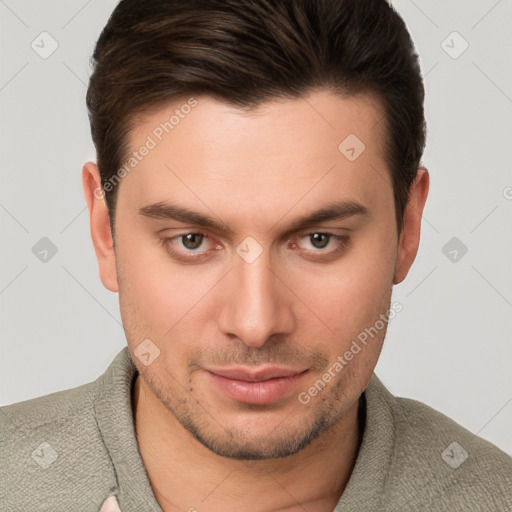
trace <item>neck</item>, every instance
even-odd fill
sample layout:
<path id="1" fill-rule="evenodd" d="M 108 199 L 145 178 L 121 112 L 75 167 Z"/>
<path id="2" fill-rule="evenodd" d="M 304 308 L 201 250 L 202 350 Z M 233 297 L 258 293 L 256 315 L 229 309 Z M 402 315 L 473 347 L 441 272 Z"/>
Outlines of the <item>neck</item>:
<path id="1" fill-rule="evenodd" d="M 289 512 L 307 509 L 312 512 L 333 511 L 348 482 L 360 445 L 359 402 L 355 402 L 338 423 L 295 455 L 279 459 L 248 461 L 235 460 L 219 456 L 202 445 L 187 431 L 157 399 L 141 378 L 137 376 L 133 391 L 133 409 L 138 445 L 155 496 L 164 512 L 172 512 L 180 510 L 200 511 L 207 510 L 213 512 L 239 509 L 241 503 L 246 512 L 284 510 Z"/>

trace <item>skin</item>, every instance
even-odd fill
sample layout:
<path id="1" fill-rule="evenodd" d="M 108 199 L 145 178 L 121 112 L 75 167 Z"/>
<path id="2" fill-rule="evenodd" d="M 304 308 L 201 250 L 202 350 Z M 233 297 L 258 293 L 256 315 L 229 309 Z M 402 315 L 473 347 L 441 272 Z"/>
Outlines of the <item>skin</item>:
<path id="1" fill-rule="evenodd" d="M 249 511 L 332 511 L 350 478 L 360 442 L 357 415 L 361 394 L 368 385 L 380 353 L 385 334 L 385 327 L 307 404 L 299 403 L 298 394 L 308 390 L 348 349 L 355 338 L 390 309 L 391 288 L 405 278 L 418 250 L 422 212 L 427 196 L 429 179 L 426 169 L 420 168 L 412 187 L 401 233 L 397 233 L 391 179 L 383 158 L 384 122 L 380 102 L 366 94 L 348 98 L 317 89 L 306 98 L 267 102 L 256 111 L 244 112 L 205 96 L 197 97 L 198 104 L 119 184 L 115 223 L 115 249 L 105 202 L 96 192 L 101 184 L 96 164 L 89 162 L 83 166 L 83 186 L 90 214 L 91 233 L 103 284 L 118 295 L 129 350 L 140 374 L 134 385 L 133 408 L 139 447 L 156 497 L 163 510 L 233 511 L 243 509 Z M 204 368 L 237 364 L 251 369 L 270 363 L 308 371 L 291 392 L 269 405 L 251 405 L 231 399 L 215 386 Z M 202 230 L 197 224 L 142 216 L 138 209 L 161 201 L 170 201 L 220 220 L 233 231 Z M 368 209 L 366 214 L 321 222 L 289 233 L 292 220 L 339 200 L 356 202 Z M 177 102 L 139 118 L 130 134 L 131 148 L 139 148 L 155 128 L 185 102 Z M 337 148 L 348 134 L 354 134 L 366 144 L 365 152 L 351 162 Z M 255 240 L 263 252 L 250 264 L 235 251 L 248 235 Z M 147 338 L 161 352 L 151 364 L 144 365 L 134 351 Z M 310 234 L 327 232 L 349 238 L 346 246 L 333 237 L 316 241 Z M 183 235 L 202 232 L 196 249 Z M 169 246 L 185 258 L 195 254 L 197 259 L 182 260 L 168 251 Z"/>

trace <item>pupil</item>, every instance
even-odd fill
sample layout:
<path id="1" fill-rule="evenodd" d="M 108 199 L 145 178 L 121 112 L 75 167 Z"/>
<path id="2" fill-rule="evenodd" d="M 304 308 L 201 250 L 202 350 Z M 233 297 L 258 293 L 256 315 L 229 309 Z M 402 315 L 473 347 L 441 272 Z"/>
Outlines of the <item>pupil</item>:
<path id="1" fill-rule="evenodd" d="M 314 246 L 318 248 L 322 248 L 326 247 L 328 241 L 328 237 L 326 234 L 320 233 L 316 233 L 312 235 L 314 241 L 313 244 Z M 320 244 L 318 247 L 315 242 L 319 241 L 319 237 L 323 237 L 324 238 L 324 242 L 323 244 L 320 240 Z"/>
<path id="2" fill-rule="evenodd" d="M 185 239 L 184 242 L 185 247 L 189 249 L 195 249 L 200 246 L 202 239 L 203 235 L 199 234 L 197 234 L 191 233 L 193 234 L 188 234 L 183 237 Z M 195 242 L 194 244 L 194 240 L 195 238 Z M 188 243 L 191 242 L 190 244 Z"/>

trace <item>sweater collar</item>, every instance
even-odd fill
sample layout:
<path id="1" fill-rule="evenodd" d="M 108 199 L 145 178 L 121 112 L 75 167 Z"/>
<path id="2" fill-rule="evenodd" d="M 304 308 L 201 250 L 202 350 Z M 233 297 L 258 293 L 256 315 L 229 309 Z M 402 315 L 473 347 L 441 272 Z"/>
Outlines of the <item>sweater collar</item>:
<path id="1" fill-rule="evenodd" d="M 98 425 L 108 452 L 114 466 L 117 479 L 117 492 L 115 493 L 121 512 L 162 511 L 153 493 L 147 473 L 138 447 L 133 417 L 132 402 L 132 388 L 138 372 L 132 360 L 128 347 L 124 347 L 115 358 L 103 376 L 98 379 L 98 393 L 95 406 Z"/>
<path id="2" fill-rule="evenodd" d="M 382 500 L 385 495 L 385 489 L 393 454 L 395 442 L 395 422 L 393 402 L 395 398 L 386 388 L 374 372 L 369 384 L 363 394 L 366 402 L 366 416 L 363 436 L 357 457 L 350 478 L 338 503 L 333 512 L 340 512 L 348 510 L 369 511 L 382 510 Z"/>

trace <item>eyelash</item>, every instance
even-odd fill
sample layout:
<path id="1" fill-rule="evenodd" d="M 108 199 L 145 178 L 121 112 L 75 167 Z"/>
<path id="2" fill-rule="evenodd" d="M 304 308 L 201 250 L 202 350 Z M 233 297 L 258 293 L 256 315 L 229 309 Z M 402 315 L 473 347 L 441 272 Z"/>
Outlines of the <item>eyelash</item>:
<path id="1" fill-rule="evenodd" d="M 200 231 L 189 231 L 170 238 L 162 238 L 160 242 L 162 245 L 170 255 L 181 261 L 196 261 L 201 260 L 208 256 L 207 252 L 185 252 L 189 256 L 185 256 L 181 253 L 171 248 L 171 242 L 177 239 L 181 239 L 187 235 L 200 235 L 204 237 L 204 239 L 211 239 L 207 234 Z M 341 253 L 347 248 L 350 242 L 350 237 L 345 235 L 337 235 L 333 233 L 325 231 L 313 231 L 300 236 L 299 239 L 310 237 L 316 234 L 327 236 L 329 239 L 328 243 L 333 239 L 338 241 L 338 247 L 329 251 L 322 249 L 307 251 L 319 255 L 332 257 Z M 295 242 L 292 245 L 297 246 Z"/>

